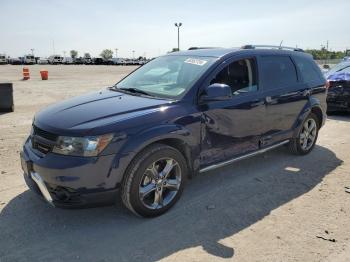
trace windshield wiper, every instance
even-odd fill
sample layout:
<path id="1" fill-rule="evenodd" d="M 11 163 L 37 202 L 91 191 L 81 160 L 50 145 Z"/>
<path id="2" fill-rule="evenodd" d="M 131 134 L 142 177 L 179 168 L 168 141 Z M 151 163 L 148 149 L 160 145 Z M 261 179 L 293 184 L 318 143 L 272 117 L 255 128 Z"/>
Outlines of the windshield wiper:
<path id="1" fill-rule="evenodd" d="M 148 96 L 154 96 L 147 92 L 137 88 L 121 88 L 115 87 L 118 91 L 118 89 L 124 91 L 131 93 L 147 95 Z"/>

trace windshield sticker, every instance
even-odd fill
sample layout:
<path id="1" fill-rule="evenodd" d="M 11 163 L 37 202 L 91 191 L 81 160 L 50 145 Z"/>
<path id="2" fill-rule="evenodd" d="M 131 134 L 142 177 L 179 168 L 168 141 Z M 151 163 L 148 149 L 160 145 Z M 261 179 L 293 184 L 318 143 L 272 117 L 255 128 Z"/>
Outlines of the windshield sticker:
<path id="1" fill-rule="evenodd" d="M 206 64 L 207 62 L 208 61 L 204 60 L 193 58 L 189 58 L 184 61 L 185 63 L 197 65 L 202 66 Z"/>

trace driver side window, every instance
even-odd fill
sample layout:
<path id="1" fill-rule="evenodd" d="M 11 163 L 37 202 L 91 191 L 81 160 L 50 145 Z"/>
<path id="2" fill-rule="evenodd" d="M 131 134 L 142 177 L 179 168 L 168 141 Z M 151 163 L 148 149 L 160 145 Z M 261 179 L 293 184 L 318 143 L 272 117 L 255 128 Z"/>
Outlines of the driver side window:
<path id="1" fill-rule="evenodd" d="M 255 59 L 249 58 L 251 59 L 244 59 L 233 62 L 220 71 L 212 80 L 210 84 L 218 83 L 223 84 L 230 85 L 233 95 L 237 95 L 242 93 L 253 92 L 258 90 L 256 73 L 256 63 Z"/>

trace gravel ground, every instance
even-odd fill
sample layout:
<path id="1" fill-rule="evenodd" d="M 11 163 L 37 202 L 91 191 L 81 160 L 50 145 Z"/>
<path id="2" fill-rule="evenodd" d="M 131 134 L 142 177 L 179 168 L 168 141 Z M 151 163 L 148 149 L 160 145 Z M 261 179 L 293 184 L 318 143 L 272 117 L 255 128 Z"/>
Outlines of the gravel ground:
<path id="1" fill-rule="evenodd" d="M 157 260 L 172 261 L 214 261 L 218 260 L 249 261 L 350 261 L 350 194 L 345 192 L 345 187 L 350 185 L 350 115 L 331 115 L 320 133 L 317 145 L 311 154 L 301 157 L 290 155 L 285 148 L 280 148 L 262 155 L 213 171 L 202 174 L 189 182 L 183 196 L 175 207 L 163 216 L 152 219 L 141 219 L 130 214 L 119 201 L 115 206 L 90 209 L 66 210 L 51 208 L 29 191 L 23 181 L 19 158 L 20 148 L 29 131 L 34 113 L 47 105 L 69 97 L 109 86 L 131 71 L 134 67 L 99 66 L 30 66 L 32 80 L 21 81 L 21 66 L 0 66 L 0 81 L 10 81 L 14 83 L 15 113 L 0 114 L 0 261 L 153 261 Z M 40 81 L 39 70 L 44 67 L 49 70 L 49 81 Z"/>

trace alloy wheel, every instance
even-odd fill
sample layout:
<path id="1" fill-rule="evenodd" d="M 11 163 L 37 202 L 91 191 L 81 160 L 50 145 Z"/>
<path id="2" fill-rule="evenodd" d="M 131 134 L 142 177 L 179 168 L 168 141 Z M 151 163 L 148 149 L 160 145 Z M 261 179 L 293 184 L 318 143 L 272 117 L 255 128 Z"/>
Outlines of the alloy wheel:
<path id="1" fill-rule="evenodd" d="M 142 177 L 139 187 L 139 197 L 141 201 L 144 206 L 150 209 L 159 209 L 168 205 L 174 198 L 177 194 L 180 188 L 181 182 L 181 170 L 180 166 L 177 161 L 171 158 L 162 158 L 152 163 L 145 171 Z"/>
<path id="2" fill-rule="evenodd" d="M 317 133 L 317 126 L 316 121 L 312 118 L 310 118 L 306 120 L 304 124 L 299 137 L 300 139 L 299 141 L 302 149 L 305 151 L 309 150 L 313 145 L 316 139 Z"/>

